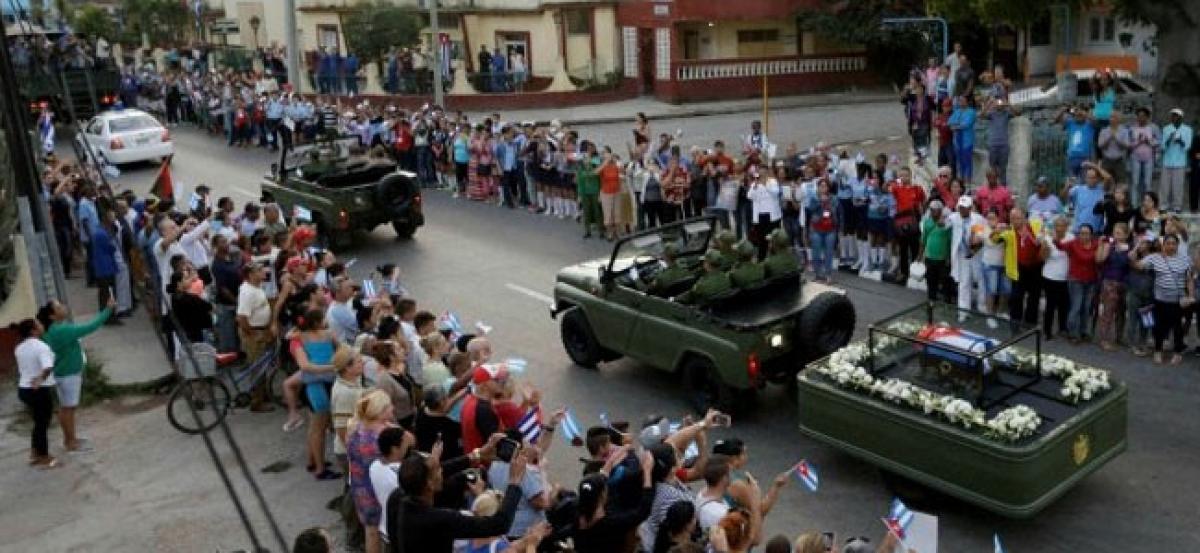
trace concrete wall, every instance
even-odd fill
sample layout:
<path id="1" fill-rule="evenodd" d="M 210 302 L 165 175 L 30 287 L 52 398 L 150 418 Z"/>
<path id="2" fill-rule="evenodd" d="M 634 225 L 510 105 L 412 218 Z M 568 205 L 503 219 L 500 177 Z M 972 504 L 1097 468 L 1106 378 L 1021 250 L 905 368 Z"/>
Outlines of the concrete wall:
<path id="1" fill-rule="evenodd" d="M 1090 42 L 1090 12 L 1082 10 L 1072 14 L 1069 22 L 1072 48 L 1072 54 L 1091 55 L 1121 55 L 1136 56 L 1138 61 L 1138 74 L 1148 77 L 1156 75 L 1158 62 L 1155 48 L 1151 46 L 1157 31 L 1153 26 L 1125 23 L 1118 18 L 1115 22 L 1114 40 L 1110 42 Z M 1061 12 L 1056 12 L 1051 24 L 1050 44 L 1029 47 L 1027 57 L 1029 75 L 1054 75 L 1057 56 L 1065 52 L 1066 23 L 1063 19 Z M 1121 46 L 1120 37 L 1124 32 L 1133 35 L 1128 47 Z M 1018 44 L 1025 45 L 1025 36 L 1018 36 Z"/>
<path id="2" fill-rule="evenodd" d="M 762 20 L 760 21 L 730 21 L 716 22 L 711 26 L 706 23 L 685 23 L 678 26 L 677 40 L 682 41 L 686 32 L 695 31 L 698 35 L 697 59 L 726 59 L 743 57 L 739 51 L 738 32 L 744 30 L 766 30 L 773 29 L 778 32 L 779 40 L 775 51 L 764 55 L 798 55 L 798 40 L 796 26 L 787 21 Z M 678 45 L 680 56 L 682 56 L 684 47 L 682 42 Z"/>

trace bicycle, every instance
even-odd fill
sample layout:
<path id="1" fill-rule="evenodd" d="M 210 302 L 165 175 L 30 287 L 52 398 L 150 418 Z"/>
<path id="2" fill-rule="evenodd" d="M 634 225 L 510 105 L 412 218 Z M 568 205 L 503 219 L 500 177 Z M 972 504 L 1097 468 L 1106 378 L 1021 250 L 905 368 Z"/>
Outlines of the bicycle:
<path id="1" fill-rule="evenodd" d="M 184 375 L 183 379 L 170 396 L 167 407 L 168 420 L 173 427 L 186 434 L 196 434 L 210 430 L 220 424 L 231 408 L 246 408 L 252 403 L 251 390 L 266 378 L 268 393 L 272 402 L 278 406 L 284 406 L 283 393 L 284 382 L 288 375 L 279 362 L 282 357 L 279 344 L 268 349 L 258 361 L 242 366 L 236 366 L 239 357 L 238 353 L 219 353 L 212 345 L 200 343 L 191 345 L 195 366 L 186 358 L 181 361 Z M 189 413 L 189 403 L 199 417 L 199 421 Z M 192 368 L 196 369 L 197 374 L 189 374 Z M 231 396 L 230 386 L 236 394 Z"/>

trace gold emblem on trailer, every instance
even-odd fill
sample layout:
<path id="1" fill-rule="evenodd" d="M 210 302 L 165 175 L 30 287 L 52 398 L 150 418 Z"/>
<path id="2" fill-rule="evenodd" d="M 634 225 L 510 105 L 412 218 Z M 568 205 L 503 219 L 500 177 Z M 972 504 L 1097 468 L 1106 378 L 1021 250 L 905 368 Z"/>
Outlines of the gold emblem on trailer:
<path id="1" fill-rule="evenodd" d="M 1075 440 L 1072 449 L 1072 459 L 1077 466 L 1082 464 L 1088 457 L 1090 453 L 1090 437 L 1086 434 L 1079 434 Z"/>

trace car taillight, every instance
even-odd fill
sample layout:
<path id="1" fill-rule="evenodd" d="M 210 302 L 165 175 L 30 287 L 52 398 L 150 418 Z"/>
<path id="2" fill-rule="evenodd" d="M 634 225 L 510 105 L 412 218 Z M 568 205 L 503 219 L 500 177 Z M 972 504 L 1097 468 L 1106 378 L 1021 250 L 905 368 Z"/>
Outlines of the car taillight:
<path id="1" fill-rule="evenodd" d="M 170 142 L 171 140 L 171 136 L 169 131 L 170 130 L 164 129 L 161 136 L 161 142 Z"/>
<path id="2" fill-rule="evenodd" d="M 340 210 L 338 214 L 338 228 L 344 229 L 349 227 L 349 217 L 348 212 L 344 210 Z"/>
<path id="3" fill-rule="evenodd" d="M 109 146 L 111 150 L 118 150 L 124 148 L 124 145 L 120 138 L 114 138 L 110 140 L 110 146 Z"/>
<path id="4" fill-rule="evenodd" d="M 44 110 L 45 109 L 49 107 L 49 103 L 47 101 L 43 101 L 39 103 L 39 107 Z"/>
<path id="5" fill-rule="evenodd" d="M 761 365 L 757 354 L 752 352 L 747 358 L 747 374 L 751 383 L 755 383 L 759 380 Z"/>

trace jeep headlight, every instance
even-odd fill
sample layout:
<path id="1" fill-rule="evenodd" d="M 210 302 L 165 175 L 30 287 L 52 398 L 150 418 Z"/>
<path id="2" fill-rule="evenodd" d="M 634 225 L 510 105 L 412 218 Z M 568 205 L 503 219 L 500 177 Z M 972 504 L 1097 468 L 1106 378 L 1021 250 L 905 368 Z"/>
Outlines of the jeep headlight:
<path id="1" fill-rule="evenodd" d="M 778 333 L 774 333 L 768 336 L 768 343 L 771 347 L 776 348 L 782 348 L 784 345 L 784 338 L 782 334 Z"/>
<path id="2" fill-rule="evenodd" d="M 356 206 L 361 206 L 359 207 L 365 206 L 367 202 L 366 201 L 362 196 L 355 196 L 354 198 L 354 202 Z"/>

